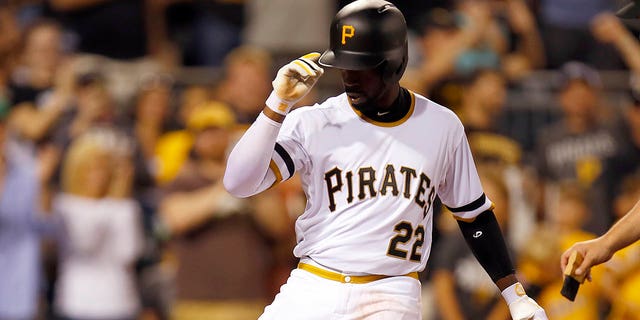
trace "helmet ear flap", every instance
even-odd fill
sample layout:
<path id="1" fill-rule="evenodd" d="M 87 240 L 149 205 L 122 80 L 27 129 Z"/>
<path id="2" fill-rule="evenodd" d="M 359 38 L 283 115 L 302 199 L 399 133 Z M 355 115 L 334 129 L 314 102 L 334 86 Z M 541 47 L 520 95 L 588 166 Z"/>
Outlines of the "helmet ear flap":
<path id="1" fill-rule="evenodd" d="M 382 73 L 383 78 L 385 82 L 396 82 L 400 80 L 407 66 L 408 62 L 408 49 L 405 44 L 404 52 L 401 59 L 395 60 L 386 59 L 382 65 L 383 66 Z"/>
<path id="2" fill-rule="evenodd" d="M 404 52 L 401 62 L 397 69 L 395 70 L 394 77 L 396 81 L 399 81 L 404 73 L 408 64 L 408 49 L 407 45 L 405 45 Z"/>

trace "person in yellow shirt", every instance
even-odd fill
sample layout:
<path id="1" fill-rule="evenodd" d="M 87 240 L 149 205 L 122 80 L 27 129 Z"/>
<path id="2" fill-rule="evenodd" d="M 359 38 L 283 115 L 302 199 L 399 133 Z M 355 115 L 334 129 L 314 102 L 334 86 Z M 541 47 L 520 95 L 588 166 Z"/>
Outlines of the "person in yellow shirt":
<path id="1" fill-rule="evenodd" d="M 568 262 L 569 257 L 573 251 L 578 251 L 584 259 L 580 265 L 576 268 L 575 275 L 582 275 L 586 273 L 589 279 L 591 267 L 601 264 L 610 260 L 614 253 L 632 244 L 640 239 L 640 200 L 630 210 L 603 235 L 595 239 L 585 241 L 577 242 L 563 253 L 561 257 L 561 268 L 564 269 Z"/>
<path id="2" fill-rule="evenodd" d="M 593 274 L 594 281 L 606 291 L 607 297 L 611 304 L 611 311 L 607 320 L 633 320 L 640 319 L 640 291 L 637 290 L 640 283 L 640 243 L 635 243 L 624 248 L 616 252 L 610 260 L 603 264 L 604 274 Z M 640 195 L 640 174 L 636 173 L 627 177 L 623 182 L 621 192 L 616 198 L 614 204 L 614 211 L 617 217 L 623 217 L 633 207 Z"/>
<path id="3" fill-rule="evenodd" d="M 581 293 L 574 302 L 566 300 L 560 293 L 563 282 L 560 269 L 548 262 L 558 258 L 563 251 L 577 241 L 583 241 L 595 238 L 595 235 L 582 230 L 583 225 L 590 213 L 583 190 L 578 183 L 563 183 L 559 188 L 559 196 L 552 212 L 548 223 L 539 227 L 533 234 L 533 238 L 525 247 L 520 263 L 519 270 L 522 270 L 525 281 L 532 287 L 539 289 L 539 294 L 536 299 L 545 310 L 550 319 L 559 320 L 579 319 L 584 320 L 598 320 L 600 311 L 598 302 L 602 294 L 601 287 L 594 285 L 588 285 L 581 289 Z"/>
<path id="4" fill-rule="evenodd" d="M 155 157 L 156 161 L 155 176 L 156 180 L 159 184 L 163 185 L 173 180 L 178 174 L 182 166 L 188 158 L 189 152 L 193 144 L 193 129 L 189 125 L 189 119 L 193 111 L 216 105 L 229 108 L 225 103 L 209 100 L 207 96 L 201 96 L 200 88 L 192 88 L 186 93 L 182 103 L 179 116 L 186 125 L 185 129 L 171 131 L 164 134 L 159 138 L 155 148 Z"/>

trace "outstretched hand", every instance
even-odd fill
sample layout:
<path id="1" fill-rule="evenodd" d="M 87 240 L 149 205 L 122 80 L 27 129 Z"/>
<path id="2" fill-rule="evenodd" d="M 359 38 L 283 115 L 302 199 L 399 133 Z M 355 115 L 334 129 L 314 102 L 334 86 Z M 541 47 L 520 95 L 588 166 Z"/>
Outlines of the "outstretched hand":
<path id="1" fill-rule="evenodd" d="M 576 268 L 575 273 L 577 276 L 586 275 L 587 279 L 591 282 L 590 271 L 591 267 L 598 265 L 607 261 L 612 257 L 613 251 L 606 244 L 604 238 L 602 237 L 595 239 L 576 243 L 562 254 L 561 259 L 561 269 L 564 270 L 568 262 L 570 256 L 573 251 L 577 251 L 583 258 L 582 263 Z"/>

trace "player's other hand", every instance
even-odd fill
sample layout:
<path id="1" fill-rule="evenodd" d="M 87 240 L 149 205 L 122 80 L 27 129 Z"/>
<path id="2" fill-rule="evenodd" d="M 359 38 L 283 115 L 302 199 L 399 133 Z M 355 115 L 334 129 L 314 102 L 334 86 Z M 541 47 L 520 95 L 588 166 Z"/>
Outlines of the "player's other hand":
<path id="1" fill-rule="evenodd" d="M 515 320 L 549 320 L 543 308 L 538 305 L 533 299 L 527 296 L 521 284 L 517 283 L 501 291 L 508 305 L 512 319 Z"/>
<path id="2" fill-rule="evenodd" d="M 544 310 L 531 298 L 525 295 L 521 298 L 515 301 L 509 305 L 510 312 L 513 320 L 549 320 Z"/>
<path id="3" fill-rule="evenodd" d="M 302 98 L 310 91 L 324 71 L 317 63 L 321 53 L 313 52 L 296 59 L 279 69 L 275 78 L 272 82 L 274 90 L 267 100 L 266 105 L 279 114 L 286 115 L 293 105 Z"/>
<path id="4" fill-rule="evenodd" d="M 590 275 L 590 268 L 607 261 L 613 256 L 613 252 L 606 244 L 604 238 L 602 237 L 595 239 L 576 243 L 562 254 L 561 259 L 561 270 L 564 270 L 568 262 L 570 256 L 573 251 L 578 251 L 583 258 L 582 263 L 576 269 L 575 274 L 579 276 L 580 275 L 586 274 L 588 280 L 591 280 Z"/>

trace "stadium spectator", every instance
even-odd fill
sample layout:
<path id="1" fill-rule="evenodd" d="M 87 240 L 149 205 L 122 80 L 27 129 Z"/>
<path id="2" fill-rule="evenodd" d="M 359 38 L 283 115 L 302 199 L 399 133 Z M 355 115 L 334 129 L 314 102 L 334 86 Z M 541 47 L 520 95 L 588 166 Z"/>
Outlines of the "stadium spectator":
<path id="1" fill-rule="evenodd" d="M 3 35 L 0 39 L 0 115 L 4 116 L 8 113 L 10 105 L 10 93 L 8 87 L 8 83 L 10 74 L 10 70 L 16 58 L 16 48 L 20 42 L 21 32 L 19 28 L 14 8 L 8 5 L 0 5 L 0 29 L 3 33 Z"/>
<path id="2" fill-rule="evenodd" d="M 615 119 L 617 121 L 615 127 L 621 136 L 619 143 L 622 149 L 622 153 L 617 157 L 611 161 L 612 172 L 616 175 L 615 181 L 621 181 L 625 175 L 636 170 L 640 167 L 640 51 L 640 43 L 635 37 L 622 23 L 618 18 L 609 13 L 597 15 L 592 24 L 592 31 L 599 41 L 612 44 L 618 51 L 623 60 L 630 69 L 629 80 L 630 94 L 631 102 L 622 106 L 619 116 Z"/>
<path id="3" fill-rule="evenodd" d="M 169 75 L 151 74 L 140 80 L 140 87 L 137 93 L 133 109 L 134 113 L 133 133 L 141 147 L 142 153 L 147 164 L 151 167 L 158 139 L 169 128 L 172 111 L 172 92 L 173 80 Z"/>
<path id="4" fill-rule="evenodd" d="M 620 19 L 610 13 L 606 12 L 594 17 L 591 23 L 591 32 L 596 39 L 603 44 L 612 45 L 618 52 L 620 56 L 629 68 L 636 73 L 640 73 L 640 44 L 635 36 L 624 25 Z"/>
<path id="5" fill-rule="evenodd" d="M 141 77 L 137 93 L 133 101 L 134 105 L 123 120 L 126 134 L 133 139 L 133 150 L 134 178 L 132 184 L 132 196 L 139 204 L 141 208 L 141 219 L 145 245 L 140 257 L 136 264 L 136 268 L 142 306 L 143 318 L 147 316 L 157 319 L 169 319 L 170 307 L 170 290 L 172 286 L 172 277 L 163 263 L 163 253 L 166 237 L 157 212 L 160 193 L 153 175 L 156 169 L 155 150 L 159 136 L 169 129 L 172 109 L 174 83 L 173 78 L 166 74 L 148 74 Z"/>
<path id="6" fill-rule="evenodd" d="M 54 142 L 61 150 L 65 150 L 75 138 L 80 136 L 95 126 L 110 126 L 115 127 L 122 123 L 119 118 L 112 98 L 106 87 L 106 81 L 103 75 L 97 72 L 89 72 L 77 75 L 73 80 L 75 89 L 73 102 L 71 106 L 67 108 L 52 130 L 51 135 Z"/>
<path id="7" fill-rule="evenodd" d="M 223 77 L 216 87 L 214 93 L 214 98 L 223 102 L 231 106 L 239 124 L 248 124 L 252 123 L 260 112 L 265 100 L 269 94 L 271 89 L 271 82 L 272 62 L 270 54 L 266 51 L 255 47 L 244 46 L 235 49 L 226 56 L 224 66 Z M 251 88 L 251 94 L 246 93 L 248 88 Z"/>
<path id="8" fill-rule="evenodd" d="M 133 178 L 132 152 L 129 138 L 115 131 L 104 128 L 96 128 L 84 133 L 74 140 L 65 155 L 63 163 L 61 193 L 54 197 L 53 209 L 63 222 L 64 230 L 60 237 L 59 275 L 56 283 L 55 308 L 57 314 L 64 319 L 137 319 L 140 307 L 134 270 L 134 265 L 142 249 L 142 232 L 140 222 L 140 209 L 136 201 L 131 198 L 131 185 Z"/>
<path id="9" fill-rule="evenodd" d="M 236 123 L 232 113 L 228 107 L 218 103 L 196 108 L 189 118 L 188 129 L 194 132 L 194 142 L 191 156 L 175 180 L 164 187 L 165 195 L 160 204 L 160 213 L 172 237 L 172 250 L 177 260 L 176 286 L 177 296 L 173 319 L 197 319 L 213 315 L 218 319 L 255 319 L 262 311 L 272 293 L 268 290 L 270 273 L 274 262 L 271 253 L 271 243 L 275 240 L 284 239 L 292 233 L 291 224 L 278 192 L 274 192 L 247 200 L 234 198 L 224 190 L 222 183 L 227 149 L 231 132 L 228 130 Z M 203 272 L 203 270 L 215 270 L 215 272 Z"/>
<path id="10" fill-rule="evenodd" d="M 154 152 L 154 175 L 157 183 L 161 185 L 169 182 L 174 179 L 187 159 L 193 143 L 192 133 L 187 130 L 186 125 L 192 112 L 198 108 L 210 102 L 210 93 L 207 87 L 199 85 L 193 85 L 185 88 L 181 93 L 180 103 L 176 115 L 176 128 L 162 134 L 157 141 Z"/>
<path id="11" fill-rule="evenodd" d="M 620 139 L 600 116 L 602 101 L 600 95 L 602 85 L 598 72 L 579 62 L 572 62 L 564 65 L 561 72 L 561 85 L 558 99 L 563 115 L 561 119 L 547 128 L 543 128 L 537 140 L 536 155 L 538 159 L 537 168 L 542 181 L 545 197 L 553 197 L 553 186 L 568 180 L 577 181 L 586 189 L 591 214 L 585 229 L 596 234 L 602 234 L 612 223 L 611 208 L 612 195 L 616 181 L 609 160 L 617 157 L 621 152 Z M 543 204 L 549 202 L 544 200 Z"/>
<path id="12" fill-rule="evenodd" d="M 540 0 L 539 5 L 539 16 L 546 55 L 547 67 L 553 69 L 559 68 L 568 61 L 576 60 L 593 66 L 598 69 L 618 69 L 622 67 L 620 59 L 616 56 L 612 47 L 606 44 L 599 43 L 590 32 L 590 24 L 593 18 L 600 13 L 613 10 L 613 2 L 606 0 Z"/>
<path id="13" fill-rule="evenodd" d="M 559 188 L 559 194 L 551 209 L 548 224 L 541 226 L 540 229 L 549 229 L 553 235 L 545 240 L 552 242 L 546 245 L 554 248 L 545 261 L 538 261 L 538 278 L 532 277 L 532 283 L 540 286 L 539 302 L 549 314 L 550 319 L 567 320 L 574 319 L 597 320 L 602 311 L 598 302 L 601 298 L 602 291 L 595 285 L 583 285 L 579 294 L 574 302 L 569 301 L 560 294 L 563 281 L 561 274 L 561 270 L 549 261 L 558 261 L 561 253 L 568 248 L 576 241 L 581 241 L 595 238 L 594 234 L 584 231 L 583 227 L 590 214 L 588 199 L 583 187 L 577 183 L 568 182 L 562 184 Z M 532 234 L 531 243 L 540 241 L 537 231 Z"/>
<path id="14" fill-rule="evenodd" d="M 507 89 L 505 77 L 498 70 L 484 69 L 474 72 L 462 81 L 462 94 L 461 105 L 457 107 L 457 113 L 465 126 L 470 146 L 474 154 L 476 162 L 481 163 L 495 165 L 505 181 L 510 194 L 509 211 L 512 218 L 509 222 L 509 229 L 513 231 L 509 235 L 510 243 L 514 249 L 519 249 L 527 239 L 535 220 L 535 211 L 531 204 L 535 199 L 529 196 L 524 182 L 527 178 L 527 174 L 522 165 L 522 149 L 518 142 L 505 135 L 500 126 L 500 121 L 504 112 Z"/>
<path id="15" fill-rule="evenodd" d="M 73 61 L 65 61 L 61 45 L 61 39 L 62 35 L 60 27 L 54 22 L 42 20 L 35 23 L 26 29 L 23 36 L 23 42 L 17 60 L 17 65 L 12 70 L 8 86 L 11 106 L 11 114 L 8 120 L 8 125 L 11 131 L 23 140 L 26 147 L 28 141 L 37 141 L 44 138 L 67 108 L 73 97 L 73 82 L 76 65 Z"/>
<path id="16" fill-rule="evenodd" d="M 604 264 L 605 275 L 592 274 L 593 284 L 600 284 L 607 288 L 608 299 L 611 304 L 611 311 L 607 319 L 632 319 L 638 315 L 640 301 L 637 290 L 633 289 L 640 279 L 640 244 L 635 243 L 615 253 L 611 259 Z M 637 172 L 630 175 L 624 180 L 622 189 L 620 193 L 616 198 L 614 207 L 616 216 L 619 219 L 629 212 L 640 198 L 640 176 Z"/>
<path id="17" fill-rule="evenodd" d="M 423 19 L 423 27 L 420 28 L 419 47 L 422 58 L 418 65 L 408 68 L 402 81 L 408 88 L 429 96 L 437 102 L 446 105 L 459 105 L 459 94 L 455 96 L 457 92 L 455 84 L 449 85 L 455 74 L 455 65 L 457 60 L 468 50 L 480 40 L 483 28 L 490 22 L 489 12 L 485 10 L 472 10 L 471 15 L 467 16 L 467 25 L 459 26 L 452 11 L 442 8 L 435 8 L 426 13 Z M 481 6 L 477 8 L 485 8 Z"/>
<path id="18" fill-rule="evenodd" d="M 468 248 L 460 232 L 454 231 L 444 236 L 434 250 L 434 255 L 432 261 L 434 293 L 437 307 L 438 319 L 448 320 L 453 319 L 508 319 L 510 310 L 500 300 L 500 295 L 494 284 L 488 276 L 482 272 L 482 268 Z M 509 191 L 500 173 L 488 167 L 479 167 L 479 175 L 485 192 L 497 205 L 494 212 L 499 223 L 505 235 L 509 233 L 507 226 L 509 219 Z"/>
<path id="19" fill-rule="evenodd" d="M 478 29 L 479 38 L 458 57 L 455 63 L 455 73 L 462 76 L 467 75 L 476 70 L 486 68 L 498 68 L 500 65 L 500 59 L 507 50 L 507 39 L 505 34 L 501 29 L 499 22 L 496 17 L 490 2 L 484 1 L 463 0 L 456 2 L 456 13 L 461 21 L 459 22 L 463 28 L 467 28 Z M 479 22 L 483 24 L 480 25 L 474 25 Z"/>
<path id="20" fill-rule="evenodd" d="M 492 2 L 494 15 L 501 23 L 500 25 L 506 34 L 508 42 L 506 51 L 501 60 L 501 67 L 506 77 L 511 81 L 520 79 L 527 75 L 530 71 L 543 68 L 545 66 L 544 45 L 533 13 L 527 5 L 527 2 L 523 0 L 511 0 L 509 1 L 496 1 Z"/>
<path id="21" fill-rule="evenodd" d="M 30 165 L 18 164 L 10 157 L 6 155 L 5 142 L 7 138 L 5 118 L 0 120 L 0 148 L 3 152 L 0 162 L 0 185 L 2 185 L 2 195 L 0 199 L 0 264 L 0 319 L 4 320 L 21 319 L 35 319 L 39 312 L 40 300 L 43 294 L 44 280 L 42 276 L 42 265 L 41 240 L 44 235 L 52 235 L 56 230 L 56 223 L 49 213 L 46 201 L 48 183 L 57 163 L 57 153 L 51 148 L 41 149 L 38 155 L 38 162 Z"/>
<path id="22" fill-rule="evenodd" d="M 170 60 L 164 58 L 171 50 L 168 44 L 162 10 L 157 6 L 162 1 L 130 0 L 101 0 L 95 1 L 73 0 L 47 0 L 50 16 L 59 21 L 70 36 L 76 53 L 80 55 L 85 63 L 95 68 L 99 67 L 107 80 L 107 85 L 116 105 L 125 106 L 135 93 L 136 88 L 140 75 L 157 72 L 163 67 L 162 62 Z"/>

